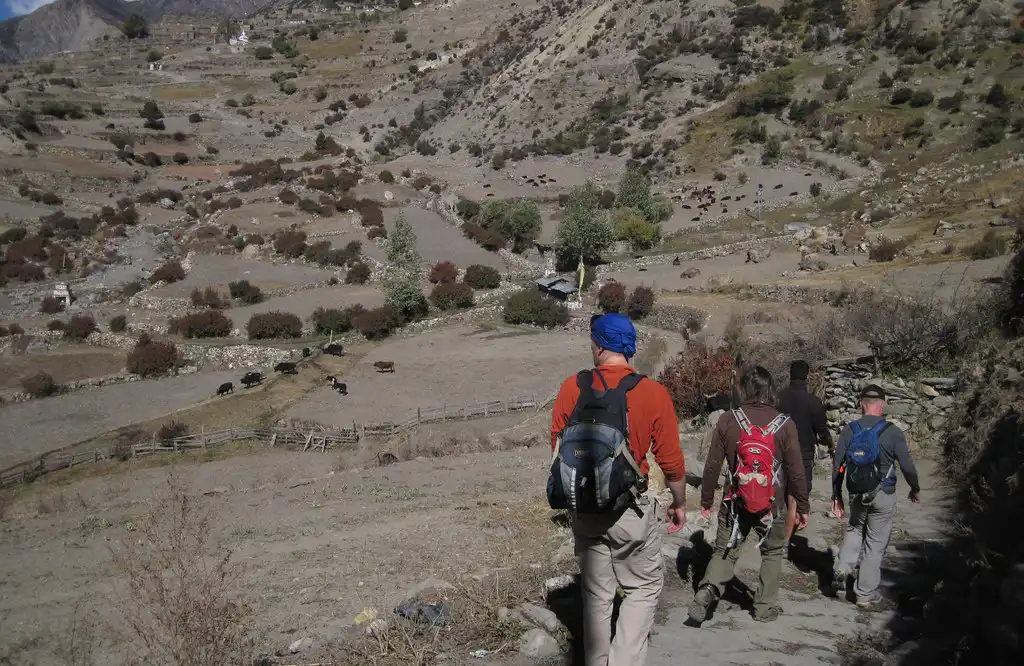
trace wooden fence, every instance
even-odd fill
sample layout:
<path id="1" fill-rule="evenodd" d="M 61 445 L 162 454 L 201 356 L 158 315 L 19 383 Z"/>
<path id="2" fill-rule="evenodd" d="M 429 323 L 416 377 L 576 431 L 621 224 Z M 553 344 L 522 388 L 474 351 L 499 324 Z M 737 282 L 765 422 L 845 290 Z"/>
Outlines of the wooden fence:
<path id="1" fill-rule="evenodd" d="M 108 447 L 82 451 L 58 451 L 45 454 L 32 461 L 9 469 L 0 474 L 0 489 L 28 482 L 46 474 L 84 464 L 116 459 L 124 460 L 152 455 L 157 453 L 212 449 L 234 441 L 252 441 L 275 448 L 306 451 L 313 450 L 324 452 L 353 445 L 365 438 L 389 438 L 422 424 L 483 418 L 539 408 L 544 405 L 533 398 L 520 397 L 457 407 L 443 406 L 417 409 L 416 416 L 402 422 L 393 422 L 353 424 L 352 428 L 330 428 L 321 424 L 296 422 L 291 427 L 258 429 L 244 428 L 232 428 L 210 432 L 203 431 L 161 441 L 155 437 L 148 441 L 136 443 L 114 442 Z"/>

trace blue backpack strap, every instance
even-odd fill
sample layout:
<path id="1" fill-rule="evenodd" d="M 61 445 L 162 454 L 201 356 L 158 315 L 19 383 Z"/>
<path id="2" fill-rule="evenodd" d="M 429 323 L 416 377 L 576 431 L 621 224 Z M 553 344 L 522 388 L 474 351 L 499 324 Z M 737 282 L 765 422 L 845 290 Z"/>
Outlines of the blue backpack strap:
<path id="1" fill-rule="evenodd" d="M 860 433 L 864 429 L 860 425 L 858 421 L 854 420 L 855 421 L 851 421 L 849 425 L 851 429 L 853 435 L 855 436 Z"/>
<path id="2" fill-rule="evenodd" d="M 870 428 L 876 436 L 880 435 L 890 424 L 883 419 Z"/>

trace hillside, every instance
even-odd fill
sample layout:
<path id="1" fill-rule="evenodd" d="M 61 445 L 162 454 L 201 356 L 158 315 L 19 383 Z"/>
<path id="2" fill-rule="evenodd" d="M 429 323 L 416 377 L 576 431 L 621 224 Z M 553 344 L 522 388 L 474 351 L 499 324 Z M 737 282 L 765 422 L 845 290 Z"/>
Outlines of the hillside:
<path id="1" fill-rule="evenodd" d="M 240 17 L 257 9 L 263 4 L 257 0 L 139 0 L 135 2 L 125 2 L 121 0 L 57 0 L 27 15 L 10 19 L 0 23 L 0 62 L 12 62 L 40 57 L 63 51 L 83 51 L 105 35 L 118 37 L 120 24 L 132 13 L 140 14 L 151 22 L 158 22 L 165 14 L 205 16 L 204 15 Z"/>

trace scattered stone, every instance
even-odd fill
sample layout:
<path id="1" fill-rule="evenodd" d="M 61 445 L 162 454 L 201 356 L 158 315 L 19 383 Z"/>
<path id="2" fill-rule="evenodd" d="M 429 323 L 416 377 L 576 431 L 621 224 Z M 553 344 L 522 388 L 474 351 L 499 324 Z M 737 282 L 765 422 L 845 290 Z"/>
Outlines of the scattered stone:
<path id="1" fill-rule="evenodd" d="M 933 399 L 932 404 L 936 407 L 940 409 L 948 409 L 953 406 L 954 402 L 953 398 L 946 396 L 940 396 Z"/>
<path id="2" fill-rule="evenodd" d="M 378 638 L 383 636 L 387 631 L 389 626 L 387 620 L 379 617 L 368 624 L 365 630 L 366 635 Z"/>
<path id="3" fill-rule="evenodd" d="M 933 387 L 929 385 L 922 382 L 919 382 L 917 386 L 917 390 L 920 394 L 930 398 L 935 398 L 940 396 L 939 392 Z"/>
<path id="4" fill-rule="evenodd" d="M 525 603 L 518 607 L 524 617 L 537 626 L 544 629 L 548 632 L 553 634 L 558 632 L 564 626 L 554 612 L 546 608 L 541 607 L 531 603 Z"/>
<path id="5" fill-rule="evenodd" d="M 697 267 L 691 267 L 680 273 L 680 278 L 685 279 L 691 279 L 698 276 L 702 273 Z"/>
<path id="6" fill-rule="evenodd" d="M 547 579 L 544 584 L 545 599 L 548 597 L 554 592 L 565 589 L 575 584 L 576 580 L 574 576 L 570 575 L 565 575 Z"/>
<path id="7" fill-rule="evenodd" d="M 558 642 L 549 634 L 541 629 L 535 628 L 526 632 L 521 636 L 520 643 L 520 654 L 531 659 L 538 660 L 551 659 L 561 654 L 561 648 Z"/>
<path id="8" fill-rule="evenodd" d="M 175 207 L 175 203 L 172 199 L 168 198 L 162 198 L 158 203 L 159 206 L 167 210 L 173 210 Z"/>
<path id="9" fill-rule="evenodd" d="M 517 609 L 512 609 L 505 607 L 500 607 L 497 615 L 499 622 L 524 622 L 525 619 L 522 613 Z"/>
<path id="10" fill-rule="evenodd" d="M 291 643 L 288 649 L 291 654 L 296 654 L 310 648 L 313 644 L 313 639 L 308 637 L 303 637 Z"/>

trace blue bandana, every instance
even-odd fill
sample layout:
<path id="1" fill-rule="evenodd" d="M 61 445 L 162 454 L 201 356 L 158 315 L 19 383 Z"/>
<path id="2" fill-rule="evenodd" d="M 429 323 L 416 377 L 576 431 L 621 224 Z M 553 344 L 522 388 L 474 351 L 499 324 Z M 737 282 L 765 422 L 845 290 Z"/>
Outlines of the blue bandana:
<path id="1" fill-rule="evenodd" d="M 629 359 L 636 353 L 636 331 L 634 325 L 627 316 L 617 313 L 609 313 L 596 318 L 591 325 L 591 337 L 599 346 L 610 351 L 622 354 Z"/>

